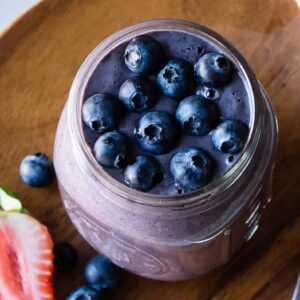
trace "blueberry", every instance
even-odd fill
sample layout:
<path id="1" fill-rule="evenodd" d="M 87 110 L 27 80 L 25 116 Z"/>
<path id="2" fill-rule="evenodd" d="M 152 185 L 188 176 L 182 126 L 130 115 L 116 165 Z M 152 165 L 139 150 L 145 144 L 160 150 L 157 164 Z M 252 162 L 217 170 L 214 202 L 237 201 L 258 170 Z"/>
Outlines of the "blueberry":
<path id="1" fill-rule="evenodd" d="M 226 165 L 231 166 L 234 162 L 235 157 L 232 155 L 231 155 L 227 157 L 226 162 L 225 160 Z"/>
<path id="2" fill-rule="evenodd" d="M 194 190 L 201 187 L 205 185 L 209 182 L 213 175 L 215 167 L 215 163 L 208 153 L 201 149 L 194 147 L 189 148 L 185 148 L 181 150 L 176 154 L 172 158 L 170 164 L 170 172 L 176 186 L 178 190 L 186 192 Z"/>
<path id="3" fill-rule="evenodd" d="M 117 131 L 111 131 L 113 132 L 108 132 L 99 137 L 96 142 L 94 146 L 94 153 L 97 161 L 102 165 L 106 167 L 113 168 L 123 168 L 127 164 L 129 157 L 130 150 L 129 149 L 129 142 L 127 137 L 123 134 Z"/>
<path id="4" fill-rule="evenodd" d="M 159 72 L 157 76 L 157 82 L 161 90 L 164 95 L 173 98 L 182 98 L 192 94 L 194 87 L 194 76 L 192 66 L 186 61 L 183 59 L 177 58 L 169 61 L 167 63 Z"/>
<path id="5" fill-rule="evenodd" d="M 84 270 L 84 279 L 88 286 L 92 287 L 99 290 L 109 288 L 115 287 L 118 283 L 120 276 L 120 268 L 115 265 L 109 260 L 103 256 L 95 256 L 86 263 Z"/>
<path id="6" fill-rule="evenodd" d="M 126 184 L 135 189 L 143 191 L 146 191 L 152 188 L 156 184 L 162 180 L 163 176 L 162 170 L 160 165 L 157 160 L 150 156 L 146 155 L 138 155 L 134 163 L 127 166 L 124 173 L 124 177 Z"/>
<path id="7" fill-rule="evenodd" d="M 202 86 L 198 88 L 197 87 L 195 94 L 206 98 L 207 99 L 211 100 L 215 100 L 219 98 L 220 98 L 220 91 L 216 89 L 212 88 L 204 87 L 206 86 Z"/>
<path id="8" fill-rule="evenodd" d="M 21 178 L 24 183 L 33 187 L 44 187 L 48 185 L 53 181 L 55 177 L 55 173 L 52 161 L 50 161 L 46 155 L 41 153 L 37 153 L 35 154 L 26 156 L 22 161 L 20 165 L 19 171 Z"/>
<path id="9" fill-rule="evenodd" d="M 126 48 L 124 53 L 124 57 L 125 63 L 129 70 L 135 73 L 148 73 L 156 71 L 159 67 L 161 63 L 163 55 L 162 51 L 159 45 L 151 38 L 147 36 L 140 36 L 131 40 L 128 44 Z"/>
<path id="10" fill-rule="evenodd" d="M 192 135 L 202 136 L 208 134 L 213 127 L 215 126 L 219 119 L 219 110 L 216 104 L 212 101 L 196 95 L 194 95 L 186 98 L 180 102 L 176 111 L 176 118 L 180 123 L 185 132 Z"/>
<path id="11" fill-rule="evenodd" d="M 233 68 L 232 64 L 228 58 L 221 54 L 211 52 L 204 55 L 199 58 L 194 67 L 195 73 L 197 77 L 202 83 L 206 85 L 215 87 L 222 86 L 228 83 L 231 79 L 233 75 Z"/>
<path id="12" fill-rule="evenodd" d="M 81 286 L 73 290 L 65 299 L 66 300 L 99 300 L 100 298 L 100 292 L 93 288 L 85 286 Z"/>
<path id="13" fill-rule="evenodd" d="M 151 111 L 142 116 L 138 121 L 134 132 L 138 143 L 141 148 L 145 151 L 150 153 L 159 154 L 168 152 L 171 148 L 176 142 L 178 133 L 177 132 L 177 124 L 175 118 L 170 114 L 166 112 L 160 111 Z"/>
<path id="14" fill-rule="evenodd" d="M 214 147 L 219 151 L 226 153 L 234 154 L 240 152 L 243 148 L 248 136 L 248 126 L 240 121 L 234 120 L 226 120 L 223 122 L 211 132 L 211 137 Z"/>
<path id="15" fill-rule="evenodd" d="M 95 94 L 86 100 L 83 105 L 82 110 L 83 120 L 86 125 L 91 129 L 99 133 L 103 133 L 115 129 L 118 125 L 121 114 L 121 105 L 117 99 L 112 96 L 105 94 Z"/>
<path id="16" fill-rule="evenodd" d="M 157 94 L 156 87 L 151 80 L 145 78 L 139 77 L 135 77 L 126 80 L 120 88 L 119 93 L 119 98 L 128 110 L 132 112 L 141 112 L 146 110 L 153 106 L 157 98 Z"/>
<path id="17" fill-rule="evenodd" d="M 59 242 L 61 243 L 57 243 L 54 247 L 54 261 L 55 267 L 59 270 L 68 271 L 76 267 L 78 255 L 74 247 L 70 244 L 66 242 Z"/>

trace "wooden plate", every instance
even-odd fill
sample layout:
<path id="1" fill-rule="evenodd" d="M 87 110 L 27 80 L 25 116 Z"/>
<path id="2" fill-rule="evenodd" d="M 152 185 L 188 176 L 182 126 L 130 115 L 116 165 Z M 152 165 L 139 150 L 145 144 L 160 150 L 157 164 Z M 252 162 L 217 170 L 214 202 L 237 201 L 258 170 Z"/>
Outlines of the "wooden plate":
<path id="1" fill-rule="evenodd" d="M 106 295 L 107 299 L 177 300 L 222 299 L 289 299 L 300 267 L 300 84 L 300 16 L 296 2 L 292 0 L 228 0 L 200 1 L 192 0 L 142 1 L 100 0 L 70 1 L 47 0 L 42 2 L 27 13 L 0 37 L 0 182 L 17 193 L 31 212 L 49 227 L 55 242 L 69 240 L 79 251 L 80 263 L 74 272 L 63 274 L 55 274 L 55 279 L 57 299 L 62 299 L 71 288 L 83 283 L 82 276 L 83 264 L 94 252 L 81 238 L 69 221 L 60 202 L 56 184 L 47 189 L 32 189 L 21 183 L 18 173 L 19 163 L 26 154 L 41 151 L 51 155 L 56 125 L 74 76 L 82 60 L 104 38 L 118 29 L 142 20 L 154 18 L 180 18 L 198 22 L 211 27 L 225 36 L 236 45 L 247 58 L 269 93 L 277 113 L 280 127 L 280 134 L 273 200 L 260 229 L 254 238 L 231 263 L 207 275 L 191 281 L 176 283 L 156 282 L 125 273 L 120 286 Z"/>

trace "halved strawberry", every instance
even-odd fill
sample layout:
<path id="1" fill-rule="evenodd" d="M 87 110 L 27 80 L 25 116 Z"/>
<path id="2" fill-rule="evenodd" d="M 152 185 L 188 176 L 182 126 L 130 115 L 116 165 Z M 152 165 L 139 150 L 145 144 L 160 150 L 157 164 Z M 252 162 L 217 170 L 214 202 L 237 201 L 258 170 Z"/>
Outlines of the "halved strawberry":
<path id="1" fill-rule="evenodd" d="M 52 252 L 53 244 L 47 228 L 32 217 L 27 214 L 16 212 L 6 212 L 0 211 L 0 300 L 49 300 L 54 299 L 53 292 L 52 278 L 53 268 L 53 254 Z"/>

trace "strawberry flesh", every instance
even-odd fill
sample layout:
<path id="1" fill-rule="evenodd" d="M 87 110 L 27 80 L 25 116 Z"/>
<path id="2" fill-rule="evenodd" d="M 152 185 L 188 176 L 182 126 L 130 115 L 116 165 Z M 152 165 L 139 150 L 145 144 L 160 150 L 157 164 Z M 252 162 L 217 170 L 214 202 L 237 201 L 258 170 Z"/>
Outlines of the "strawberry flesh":
<path id="1" fill-rule="evenodd" d="M 0 213 L 0 300 L 49 300 L 54 299 L 53 292 L 52 278 L 53 266 L 53 256 L 52 252 L 53 244 L 50 236 L 46 227 L 41 224 L 36 220 L 28 215 L 19 213 Z"/>

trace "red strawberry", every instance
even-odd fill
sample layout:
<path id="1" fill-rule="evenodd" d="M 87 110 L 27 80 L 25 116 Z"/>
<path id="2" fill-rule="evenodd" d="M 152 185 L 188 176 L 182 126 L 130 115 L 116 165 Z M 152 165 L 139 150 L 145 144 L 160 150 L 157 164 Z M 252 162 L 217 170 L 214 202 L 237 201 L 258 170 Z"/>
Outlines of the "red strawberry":
<path id="1" fill-rule="evenodd" d="M 52 282 L 53 262 L 53 254 L 52 252 L 53 244 L 47 228 L 40 223 L 35 219 L 27 214 L 15 212 L 0 212 L 0 300 L 50 300 L 54 299 Z"/>

